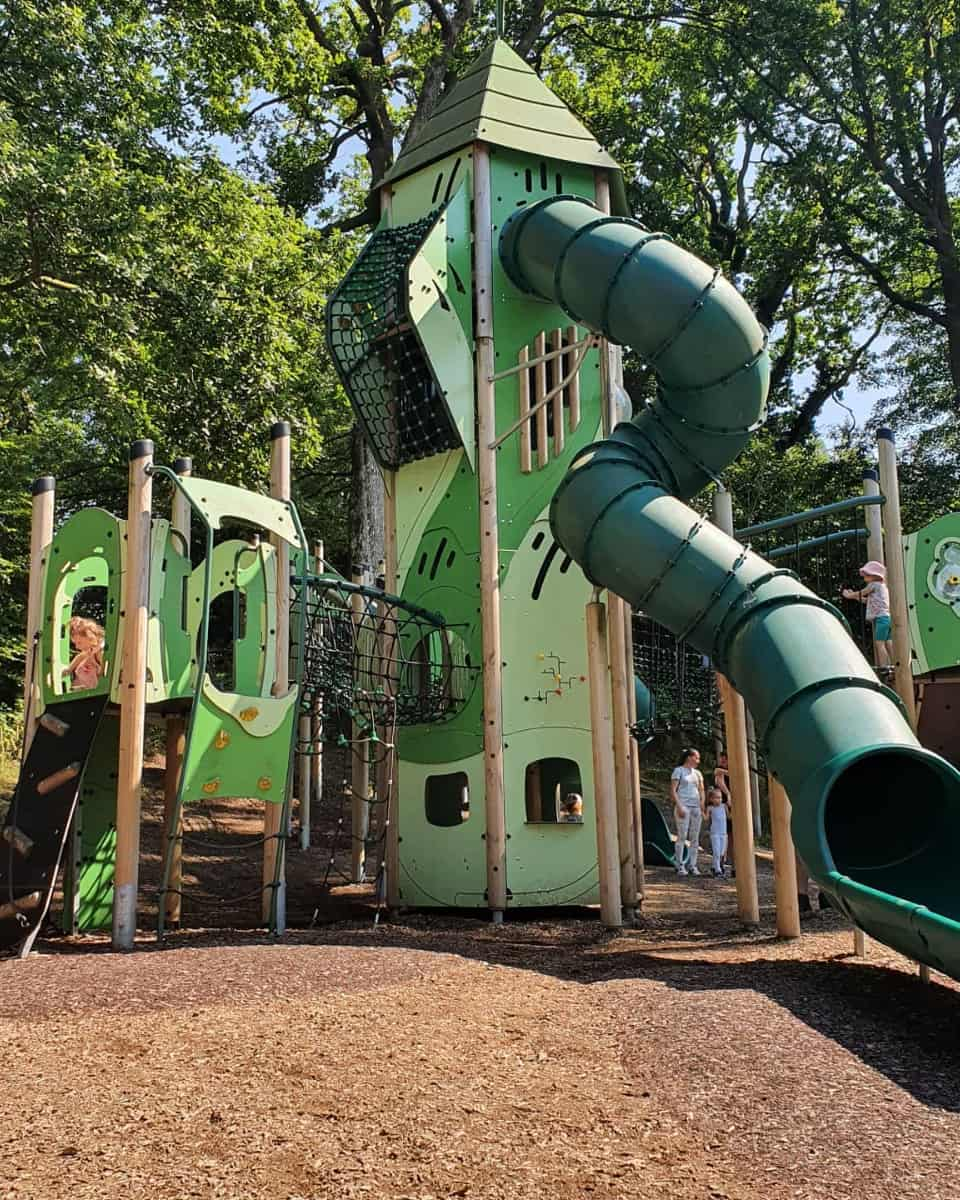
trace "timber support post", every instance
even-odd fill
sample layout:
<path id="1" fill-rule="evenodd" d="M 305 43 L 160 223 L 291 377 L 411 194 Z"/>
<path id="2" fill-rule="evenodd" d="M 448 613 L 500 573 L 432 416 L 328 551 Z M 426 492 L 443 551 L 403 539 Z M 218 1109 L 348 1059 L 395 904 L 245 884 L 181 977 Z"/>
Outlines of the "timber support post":
<path id="1" fill-rule="evenodd" d="M 147 439 L 132 443 L 129 454 L 128 507 L 126 534 L 126 561 L 123 595 L 123 643 L 121 651 L 120 699 L 120 726 L 116 820 L 116 855 L 112 939 L 114 950 L 133 949 L 137 923 L 137 898 L 139 879 L 140 833 L 143 774 L 151 544 L 152 481 L 153 443 Z"/>

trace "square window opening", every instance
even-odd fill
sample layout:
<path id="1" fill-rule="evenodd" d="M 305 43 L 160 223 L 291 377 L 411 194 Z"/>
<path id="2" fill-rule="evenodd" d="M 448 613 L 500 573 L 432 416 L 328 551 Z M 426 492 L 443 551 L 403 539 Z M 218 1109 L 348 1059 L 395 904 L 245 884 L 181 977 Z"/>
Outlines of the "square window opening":
<path id="1" fill-rule="evenodd" d="M 551 757 L 538 760 L 527 765 L 525 776 L 525 791 L 526 823 L 583 824 L 583 790 L 581 774 L 576 761 L 567 758 Z"/>
<path id="2" fill-rule="evenodd" d="M 428 776 L 425 785 L 425 812 L 428 823 L 440 827 L 453 827 L 464 823 L 469 819 L 470 813 L 469 782 L 466 772 L 456 772 L 448 774 Z"/>

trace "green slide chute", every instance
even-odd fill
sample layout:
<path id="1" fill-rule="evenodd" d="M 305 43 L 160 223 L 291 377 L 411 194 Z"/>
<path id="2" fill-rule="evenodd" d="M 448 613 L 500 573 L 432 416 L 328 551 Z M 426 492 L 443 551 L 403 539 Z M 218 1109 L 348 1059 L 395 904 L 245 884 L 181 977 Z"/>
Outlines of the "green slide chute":
<path id="1" fill-rule="evenodd" d="M 955 882 L 949 851 L 960 836 L 960 776 L 947 762 L 918 744 L 893 693 L 881 685 L 847 633 L 839 613 L 785 571 L 776 569 L 684 505 L 734 460 L 763 416 L 769 373 L 764 331 L 734 288 L 698 259 L 633 221 L 604 216 L 583 199 L 561 195 L 518 210 L 501 231 L 500 256 L 515 285 L 563 307 L 578 323 L 632 348 L 658 373 L 659 397 L 634 419 L 576 456 L 552 503 L 551 522 L 556 539 L 592 582 L 611 589 L 705 653 L 742 693 L 755 719 L 765 758 L 792 798 L 794 839 L 811 872 L 845 912 L 872 937 L 960 979 L 960 889 Z"/>

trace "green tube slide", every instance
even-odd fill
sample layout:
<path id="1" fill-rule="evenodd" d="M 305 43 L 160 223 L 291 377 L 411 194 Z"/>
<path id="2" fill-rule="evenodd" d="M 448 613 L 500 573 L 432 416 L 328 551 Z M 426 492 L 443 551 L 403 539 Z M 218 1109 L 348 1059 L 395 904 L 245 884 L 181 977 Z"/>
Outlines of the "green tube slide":
<path id="1" fill-rule="evenodd" d="M 882 686 L 848 635 L 841 614 L 783 569 L 776 569 L 684 504 L 734 460 L 763 416 L 769 373 L 764 331 L 735 289 L 701 261 L 633 221 L 603 216 L 584 199 L 559 195 L 519 210 L 503 227 L 499 250 L 505 270 L 518 288 L 560 305 L 577 323 L 633 348 L 658 374 L 659 397 L 633 420 L 577 454 L 551 505 L 553 535 L 593 583 L 616 592 L 710 657 L 743 695 L 754 717 L 764 756 L 792 799 L 794 841 L 812 873 L 845 913 L 870 935 L 917 960 L 960 979 L 960 895 L 950 858 L 960 836 L 960 776 L 945 760 L 918 745 L 893 692 Z"/>

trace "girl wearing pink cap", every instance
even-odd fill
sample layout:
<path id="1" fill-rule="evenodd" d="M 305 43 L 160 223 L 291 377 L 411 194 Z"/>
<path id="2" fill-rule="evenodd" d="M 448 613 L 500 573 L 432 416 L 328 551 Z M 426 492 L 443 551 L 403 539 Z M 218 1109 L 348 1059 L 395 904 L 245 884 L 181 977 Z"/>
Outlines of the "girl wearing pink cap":
<path id="1" fill-rule="evenodd" d="M 886 572 L 883 564 L 875 560 L 870 560 L 861 567 L 859 573 L 865 579 L 865 585 L 861 590 L 843 589 L 842 594 L 843 598 L 849 600 L 858 599 L 866 605 L 865 618 L 872 626 L 875 651 L 875 663 L 879 672 L 886 673 L 890 670 L 889 643 L 891 639 L 891 624 L 888 589 L 885 580 Z"/>

